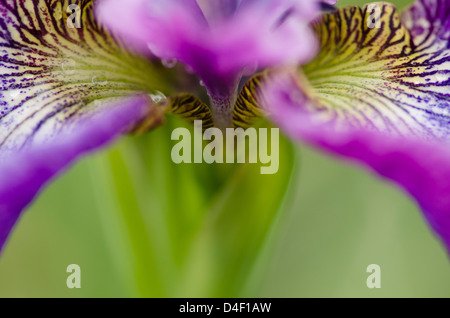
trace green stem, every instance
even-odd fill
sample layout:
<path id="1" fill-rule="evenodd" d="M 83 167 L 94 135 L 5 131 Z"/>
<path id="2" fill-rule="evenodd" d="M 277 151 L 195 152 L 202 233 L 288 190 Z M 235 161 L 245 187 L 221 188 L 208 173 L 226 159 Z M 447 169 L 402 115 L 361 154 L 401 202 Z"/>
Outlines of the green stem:
<path id="1" fill-rule="evenodd" d="M 169 121 L 168 125 L 142 137 L 127 139 L 99 159 L 93 170 L 94 181 L 99 193 L 100 212 L 105 223 L 106 232 L 120 269 L 131 273 L 123 279 L 133 279 L 138 295 L 148 297 L 233 297 L 245 295 L 254 295 L 255 289 L 262 279 L 273 251 L 274 236 L 278 235 L 278 221 L 283 214 L 287 191 L 295 162 L 293 149 L 285 138 L 281 138 L 279 172 L 273 175 L 260 175 L 260 164 L 218 164 L 214 165 L 198 164 L 175 165 L 170 158 L 172 143 L 170 137 L 172 129 L 180 124 Z"/>

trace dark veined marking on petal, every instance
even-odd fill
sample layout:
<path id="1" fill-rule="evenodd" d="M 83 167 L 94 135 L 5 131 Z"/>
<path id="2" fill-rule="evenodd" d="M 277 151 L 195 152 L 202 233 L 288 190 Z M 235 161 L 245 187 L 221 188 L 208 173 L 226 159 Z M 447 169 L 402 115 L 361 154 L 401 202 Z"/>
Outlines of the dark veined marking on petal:
<path id="1" fill-rule="evenodd" d="M 256 75 L 246 82 L 237 98 L 233 112 L 233 128 L 248 128 L 254 125 L 258 118 L 259 118 L 265 114 L 265 112 L 261 106 L 265 104 L 265 100 L 262 88 L 270 75 L 267 71 Z"/>
<path id="2" fill-rule="evenodd" d="M 319 3 L 321 8 L 322 12 L 331 12 L 336 10 L 336 8 L 332 5 L 329 4 L 325 2 L 321 2 Z"/>
<path id="3" fill-rule="evenodd" d="M 192 94 L 183 93 L 172 96 L 165 100 L 159 103 L 153 104 L 148 115 L 143 120 L 132 127 L 129 131 L 129 133 L 139 135 L 147 132 L 159 125 L 164 121 L 165 114 L 169 113 L 174 114 L 190 122 L 197 120 L 202 120 L 202 127 L 203 131 L 214 126 L 213 116 L 208 106 Z"/>
<path id="4" fill-rule="evenodd" d="M 212 113 L 207 105 L 200 100 L 192 94 L 185 93 L 173 96 L 168 99 L 168 107 L 167 111 L 171 113 L 175 114 L 191 122 L 195 120 L 202 120 L 202 126 L 203 130 L 214 127 L 214 122 Z"/>
<path id="5" fill-rule="evenodd" d="M 319 101 L 319 107 L 327 108 L 331 118 L 340 118 L 357 126 L 372 127 L 379 130 L 405 134 L 419 135 L 428 138 L 448 138 L 450 134 L 450 56 L 449 45 L 450 31 L 444 26 L 450 19 L 450 6 L 447 0 L 419 0 L 400 17 L 393 5 L 385 3 L 374 3 L 381 11 L 380 28 L 369 26 L 368 21 L 373 15 L 369 4 L 363 8 L 347 7 L 325 15 L 313 25 L 320 40 L 321 48 L 319 55 L 309 64 L 303 67 Z"/>
<path id="6" fill-rule="evenodd" d="M 16 149 L 34 141 L 36 135 L 43 137 L 56 133 L 64 127 L 67 120 L 75 120 L 85 113 L 106 105 L 104 101 L 155 90 L 168 91 L 166 72 L 162 66 L 125 50 L 123 44 L 95 21 L 93 13 L 94 0 L 0 0 L 0 148 Z M 67 11 L 69 4 L 77 4 L 81 10 L 81 28 L 68 28 L 67 20 L 72 13 Z"/>

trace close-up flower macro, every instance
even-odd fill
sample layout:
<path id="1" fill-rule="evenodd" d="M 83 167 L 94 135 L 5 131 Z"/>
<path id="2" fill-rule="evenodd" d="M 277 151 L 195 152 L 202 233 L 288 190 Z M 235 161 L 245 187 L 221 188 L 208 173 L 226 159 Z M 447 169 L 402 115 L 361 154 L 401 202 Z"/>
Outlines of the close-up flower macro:
<path id="1" fill-rule="evenodd" d="M 0 297 L 44 297 L 249 298 L 352 297 L 450 297 L 450 0 L 394 0 L 390 2 L 370 2 L 362 0 L 0 0 Z"/>

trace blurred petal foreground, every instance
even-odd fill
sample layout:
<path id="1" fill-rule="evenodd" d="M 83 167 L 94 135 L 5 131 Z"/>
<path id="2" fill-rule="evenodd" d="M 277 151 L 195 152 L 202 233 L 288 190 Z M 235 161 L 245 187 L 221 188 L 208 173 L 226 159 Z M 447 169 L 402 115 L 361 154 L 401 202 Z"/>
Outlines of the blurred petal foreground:
<path id="1" fill-rule="evenodd" d="M 284 215 L 297 191 L 299 158 L 291 141 L 299 141 L 362 166 L 398 186 L 418 204 L 427 222 L 448 251 L 450 247 L 450 3 L 446 0 L 418 0 L 402 11 L 385 2 L 334 9 L 336 1 L 300 0 L 63 0 L 0 0 L 0 250 L 13 251 L 14 240 L 6 244 L 17 221 L 46 184 L 82 156 L 109 144 L 120 136 L 127 135 L 113 150 L 106 153 L 90 169 L 97 206 L 85 208 L 98 210 L 102 230 L 110 243 L 111 260 L 126 290 L 136 290 L 138 296 L 253 296 L 267 271 L 275 238 Z M 192 120 L 202 120 L 204 128 L 280 127 L 287 137 L 280 137 L 279 172 L 273 175 L 259 175 L 259 164 L 176 164 L 171 161 L 171 131 L 181 126 L 193 131 Z M 321 215 L 321 222 L 326 225 L 329 216 Z"/>

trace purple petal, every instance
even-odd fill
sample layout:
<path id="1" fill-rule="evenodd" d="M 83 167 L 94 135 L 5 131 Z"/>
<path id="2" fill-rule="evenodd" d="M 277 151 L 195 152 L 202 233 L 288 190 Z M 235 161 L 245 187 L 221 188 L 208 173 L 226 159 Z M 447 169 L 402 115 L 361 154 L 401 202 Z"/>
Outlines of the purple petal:
<path id="1" fill-rule="evenodd" d="M 450 145 L 446 143 L 439 144 L 423 141 L 425 140 L 388 135 L 382 133 L 361 128 L 345 129 L 336 129 L 331 126 L 318 123 L 316 119 L 298 111 L 298 105 L 290 99 L 286 99 L 286 92 L 278 91 L 278 99 L 270 101 L 283 106 L 272 109 L 275 121 L 293 138 L 304 141 L 314 146 L 336 155 L 346 158 L 370 168 L 380 175 L 397 183 L 417 200 L 424 212 L 425 216 L 435 231 L 440 235 L 450 253 Z M 279 96 L 283 92 L 284 97 Z"/>
<path id="2" fill-rule="evenodd" d="M 434 11 L 433 6 L 420 2 L 400 16 L 391 4 L 378 4 L 382 14 L 379 25 L 372 24 L 373 19 L 371 11 L 366 8 L 347 7 L 325 16 L 315 27 L 321 41 L 321 52 L 315 60 L 302 68 L 314 89 L 315 97 L 323 115 L 328 115 L 330 119 L 341 120 L 356 126 L 369 127 L 395 134 L 406 135 L 412 134 L 429 138 L 450 138 L 450 89 L 450 58 L 448 48 L 448 35 L 442 25 L 446 20 L 440 15 L 448 13 L 448 9 L 442 8 L 446 3 L 442 0 L 434 0 Z M 411 18 L 411 12 L 428 12 L 430 21 L 423 18 Z M 423 29 L 420 35 L 414 29 L 428 25 L 428 30 Z"/>
<path id="3" fill-rule="evenodd" d="M 125 2 L 121 0 L 103 0 L 98 8 L 97 13 L 106 26 L 124 37 L 128 37 L 148 46 L 159 57 L 165 59 L 176 59 L 190 66 L 203 80 L 206 85 L 213 93 L 228 94 L 233 90 L 237 79 L 243 73 L 277 64 L 302 63 L 312 58 L 316 51 L 316 42 L 308 24 L 319 10 L 316 0 L 290 0 L 250 1 L 227 1 L 228 5 L 223 5 L 224 1 L 201 2 L 199 7 L 196 1 L 156 0 L 132 0 Z"/>
<path id="4" fill-rule="evenodd" d="M 395 182 L 416 199 L 430 224 L 450 251 L 450 57 L 449 37 L 450 3 L 446 0 L 419 0 L 399 18 L 390 5 L 380 3 L 382 25 L 381 29 L 357 28 L 366 17 L 359 8 L 348 8 L 324 17 L 323 22 L 316 27 L 322 40 L 322 50 L 317 59 L 304 68 L 312 87 L 302 82 L 297 73 L 279 73 L 267 87 L 265 93 L 269 98 L 268 108 L 276 122 L 291 136 L 368 167 L 380 175 Z M 355 18 L 348 24 L 352 32 L 330 35 L 328 27 L 344 16 Z M 337 30 L 346 30 L 338 25 Z"/>
<path id="5" fill-rule="evenodd" d="M 122 132 L 125 127 L 149 114 L 150 99 L 146 97 L 129 98 L 160 88 L 156 85 L 166 86 L 163 68 L 155 66 L 150 60 L 139 58 L 127 51 L 93 20 L 92 1 L 79 2 L 82 15 L 79 28 L 68 28 L 66 11 L 69 1 L 49 0 L 0 0 L 0 214 L 0 249 L 22 209 L 27 205 L 46 182 L 80 155 L 102 145 Z"/>
<path id="6" fill-rule="evenodd" d="M 0 30 L 0 153 L 8 149 L 19 149 L 35 141 L 44 140 L 65 124 L 66 120 L 97 108 L 103 104 L 104 100 L 160 90 L 167 86 L 162 67 L 155 66 L 153 62 L 133 55 L 126 51 L 107 33 L 96 25 L 92 18 L 91 1 L 85 1 L 80 9 L 82 13 L 81 28 L 69 28 L 61 30 L 61 26 L 67 26 L 66 18 L 60 14 L 66 10 L 61 6 L 69 3 L 55 0 L 25 1 L 0 1 L 0 26 L 9 26 Z M 39 29 L 34 29 L 26 23 L 34 19 Z"/>
<path id="7" fill-rule="evenodd" d="M 30 147 L 19 152 L 9 153 L 0 163 L 0 212 L 0 251 L 22 210 L 26 208 L 43 186 L 54 177 L 65 169 L 74 161 L 81 156 L 107 144 L 129 128 L 146 114 L 150 102 L 148 96 L 138 96 L 121 100 L 109 105 L 104 110 L 73 122 L 68 122 L 60 133 L 44 143 L 34 144 Z"/>

